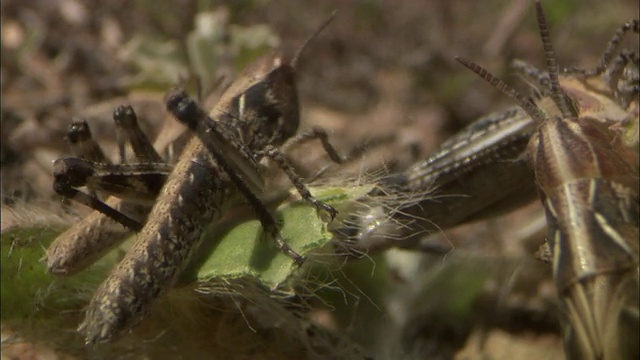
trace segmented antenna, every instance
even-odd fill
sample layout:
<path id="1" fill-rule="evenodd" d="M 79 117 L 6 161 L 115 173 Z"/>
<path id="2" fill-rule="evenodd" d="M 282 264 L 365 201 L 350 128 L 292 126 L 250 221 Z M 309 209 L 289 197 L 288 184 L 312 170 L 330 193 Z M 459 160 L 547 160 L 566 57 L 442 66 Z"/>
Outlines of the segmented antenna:
<path id="1" fill-rule="evenodd" d="M 312 35 L 308 37 L 302 45 L 296 52 L 290 63 L 293 68 L 296 68 L 297 63 L 299 58 L 309 43 L 313 41 L 333 20 L 337 14 L 337 10 L 334 10 L 330 15 L 317 29 Z"/>
<path id="2" fill-rule="evenodd" d="M 545 120 L 545 115 L 535 103 L 531 99 L 524 96 L 485 69 L 479 65 L 471 61 L 456 56 L 456 60 L 469 69 L 488 82 L 503 93 L 516 101 L 519 106 L 536 122 L 541 123 Z"/>
<path id="3" fill-rule="evenodd" d="M 551 97 L 564 118 L 576 117 L 578 114 L 568 97 L 561 89 L 558 76 L 558 67 L 552 45 L 550 39 L 550 35 L 548 25 L 540 1 L 536 0 L 535 4 L 537 21 L 544 51 L 546 59 L 547 71 L 549 75 L 551 92 Z"/>

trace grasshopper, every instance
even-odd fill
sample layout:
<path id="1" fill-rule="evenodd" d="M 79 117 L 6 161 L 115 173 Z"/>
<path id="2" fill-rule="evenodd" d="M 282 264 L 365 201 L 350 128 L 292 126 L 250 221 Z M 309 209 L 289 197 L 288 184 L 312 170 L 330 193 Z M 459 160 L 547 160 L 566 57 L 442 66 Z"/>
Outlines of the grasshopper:
<path id="1" fill-rule="evenodd" d="M 363 247 L 415 246 L 422 236 L 467 222 L 504 213 L 534 198 L 537 192 L 545 208 L 548 230 L 546 251 L 550 253 L 564 328 L 565 347 L 568 358 L 583 359 L 638 358 L 638 171 L 637 134 L 629 136 L 620 130 L 628 126 L 637 128 L 638 53 L 622 49 L 618 57 L 614 58 L 623 36 L 630 31 L 638 32 L 638 19 L 627 22 L 615 33 L 597 67 L 592 70 L 570 69 L 559 75 L 541 5 L 535 2 L 539 25 L 548 65 L 546 73 L 518 61 L 515 67 L 538 83 L 537 103 L 520 95 L 480 67 L 466 60 L 458 60 L 516 100 L 520 107 L 483 117 L 449 140 L 430 158 L 381 181 L 382 193 L 418 194 L 418 198 L 404 204 L 392 205 L 384 217 L 400 225 L 388 230 L 389 222 L 373 216 L 362 224 L 357 235 Z"/>
<path id="2" fill-rule="evenodd" d="M 339 156 L 327 139 L 326 133 L 319 128 L 295 136 L 299 123 L 299 108 L 295 83 L 295 65 L 303 49 L 331 21 L 333 15 L 305 42 L 289 63 L 282 55 L 273 54 L 261 58 L 245 69 L 235 82 L 228 88 L 209 115 L 200 109 L 183 91 L 172 91 L 167 98 L 167 107 L 179 120 L 186 120 L 190 124 L 201 124 L 202 128 L 193 128 L 198 136 L 193 136 L 174 166 L 157 163 L 101 165 L 78 158 L 61 160 L 56 163 L 57 173 L 56 189 L 61 193 L 99 210 L 101 216 L 106 216 L 140 233 L 131 250 L 97 290 L 87 309 L 86 316 L 78 330 L 85 333 L 87 343 L 105 341 L 134 326 L 143 318 L 155 300 L 173 285 L 201 240 L 204 229 L 209 223 L 217 221 L 227 209 L 246 201 L 252 206 L 266 231 L 275 241 L 277 247 L 299 264 L 305 259 L 288 246 L 280 234 L 276 221 L 271 213 L 257 196 L 264 189 L 260 160 L 266 155 L 284 170 L 304 198 L 332 219 L 337 212 L 331 207 L 318 201 L 312 196 L 278 147 L 319 139 L 334 161 L 343 162 L 346 158 Z M 75 188 L 83 185 L 113 194 L 117 193 L 111 187 L 115 182 L 144 183 L 149 176 L 154 177 L 154 184 L 165 184 L 160 188 L 147 189 L 143 192 L 153 203 L 146 222 L 119 212 L 103 203 L 89 199 Z M 119 124 L 134 149 L 138 132 Z M 136 175 L 125 180 L 104 181 L 105 177 L 118 173 L 119 169 L 128 169 L 120 175 Z M 49 260 L 55 257 L 51 248 L 46 255 Z M 149 148 L 142 141 L 139 149 Z M 148 156 L 146 160 L 156 161 L 156 157 Z M 129 194 L 120 194 L 129 201 Z"/>
<path id="3" fill-rule="evenodd" d="M 616 81 L 609 82 L 610 98 L 618 99 L 618 108 L 598 114 L 590 106 L 596 96 L 586 92 L 589 80 L 602 74 L 623 34 L 631 29 L 638 32 L 638 20 L 628 22 L 616 33 L 602 60 L 602 65 L 592 72 L 579 72 L 574 70 L 575 75 L 560 82 L 548 28 L 540 2 L 536 0 L 536 11 L 541 37 L 547 60 L 547 75 L 539 77 L 544 90 L 553 101 L 554 107 L 542 102 L 537 103 L 521 95 L 478 65 L 463 59 L 457 60 L 516 101 L 537 126 L 526 147 L 526 160 L 535 175 L 535 184 L 544 207 L 548 226 L 547 242 L 552 258 L 554 275 L 564 327 L 565 350 L 568 357 L 578 359 L 629 359 L 638 357 L 638 233 L 639 203 L 637 186 L 638 170 L 620 150 L 625 148 L 615 127 L 622 121 L 633 121 L 623 106 L 628 106 L 628 97 L 621 98 Z M 626 66 L 629 61 L 637 67 L 637 57 L 623 55 L 619 65 Z M 614 107 L 616 102 L 601 100 L 600 108 Z M 621 69 L 614 67 L 606 75 L 610 77 Z M 582 80 L 584 86 L 573 83 Z"/>
<path id="4" fill-rule="evenodd" d="M 614 127 L 621 121 L 612 111 L 597 116 L 590 106 L 595 96 L 584 91 L 590 79 L 603 73 L 622 35 L 631 29 L 638 33 L 638 21 L 634 20 L 623 25 L 611 42 L 612 47 L 606 51 L 600 66 L 591 72 L 573 70 L 584 78 L 585 87 L 569 86 L 560 80 L 546 20 L 540 2 L 536 1 L 535 6 L 540 33 L 547 61 L 547 76 L 541 76 L 554 106 L 532 100 L 521 95 L 478 65 L 463 59 L 457 60 L 516 101 L 538 127 L 527 144 L 526 158 L 535 175 L 535 184 L 544 207 L 548 227 L 547 244 L 550 251 L 564 330 L 565 350 L 568 357 L 574 359 L 634 359 L 638 357 L 638 248 L 639 224 L 638 167 L 627 161 L 621 150 L 625 147 Z M 615 94 L 621 89 L 614 80 L 610 85 L 610 96 L 618 99 L 620 106 L 628 106 L 628 98 Z M 630 59 L 633 65 L 638 66 L 637 57 L 623 57 L 619 64 L 626 66 Z M 615 67 L 608 72 L 607 77 L 621 71 Z M 611 101 L 601 106 L 614 106 Z"/>
<path id="5" fill-rule="evenodd" d="M 383 247 L 395 246 L 412 247 L 420 237 L 465 223 L 489 218 L 506 213 L 535 199 L 536 189 L 533 172 L 526 160 L 526 148 L 531 137 L 537 130 L 537 124 L 522 108 L 515 106 L 505 110 L 489 114 L 475 121 L 445 142 L 429 158 L 416 163 L 403 172 L 383 178 L 378 183 L 382 189 L 371 195 L 392 194 L 412 194 L 413 199 L 402 203 L 392 204 L 388 218 L 400 224 L 400 229 L 391 229 L 389 234 L 378 228 L 385 226 L 384 221 L 372 217 L 370 226 L 361 226 L 357 241 L 376 243 Z M 624 65 L 628 63 L 637 64 L 637 54 L 623 49 L 617 59 L 613 57 L 624 33 L 637 26 L 637 22 L 631 21 L 621 28 L 610 42 L 600 63 L 595 69 L 589 71 L 574 69 L 560 76 L 563 86 L 571 93 L 577 92 L 583 97 L 581 105 L 584 111 L 590 111 L 594 117 L 611 119 L 617 128 L 629 125 L 630 114 L 637 113 L 637 102 L 630 101 L 638 96 L 638 70 Z M 539 97 L 550 99 L 547 74 L 521 61 L 515 61 L 513 65 L 517 71 L 541 84 L 543 93 Z M 637 158 L 630 149 L 637 147 L 637 142 L 632 135 L 620 135 L 627 139 L 624 152 L 632 164 Z"/>

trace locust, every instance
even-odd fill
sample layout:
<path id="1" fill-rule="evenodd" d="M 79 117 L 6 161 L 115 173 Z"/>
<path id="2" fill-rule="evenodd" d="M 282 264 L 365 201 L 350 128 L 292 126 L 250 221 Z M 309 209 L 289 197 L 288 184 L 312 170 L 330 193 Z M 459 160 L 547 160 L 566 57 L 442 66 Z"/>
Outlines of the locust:
<path id="1" fill-rule="evenodd" d="M 638 295 L 639 291 L 638 264 L 639 219 L 638 170 L 637 163 L 628 163 L 625 152 L 631 151 L 622 143 L 621 135 L 615 128 L 621 120 L 609 113 L 598 115 L 589 106 L 594 98 L 575 85 L 563 90 L 545 16 L 540 2 L 536 1 L 536 14 L 547 62 L 547 89 L 555 107 L 536 102 L 521 95 L 478 65 L 463 59 L 457 60 L 516 101 L 536 124 L 538 128 L 529 141 L 526 151 L 526 159 L 535 174 L 535 183 L 544 208 L 548 229 L 546 242 L 552 261 L 554 278 L 559 299 L 560 317 L 564 327 L 565 352 L 570 359 L 634 359 L 638 357 Z M 606 77 L 620 79 L 620 65 L 638 66 L 638 57 L 623 54 L 617 65 L 607 71 Z M 592 72 L 574 70 L 586 81 L 604 72 L 613 51 L 607 49 L 601 65 Z M 638 32 L 638 20 L 633 20 L 624 24 L 611 42 L 615 46 L 620 40 L 620 36 L 630 30 Z M 628 105 L 628 97 L 621 97 L 617 83 L 609 81 L 612 96 L 622 106 Z M 637 89 L 630 86 L 631 91 L 637 98 Z"/>
<path id="2" fill-rule="evenodd" d="M 521 95 L 474 62 L 458 58 L 460 62 L 515 100 L 519 106 L 483 117 L 443 144 L 435 154 L 399 174 L 381 180 L 382 192 L 418 194 L 415 199 L 393 206 L 384 219 L 377 215 L 362 223 L 357 235 L 366 247 L 372 245 L 380 247 L 399 246 L 415 248 L 424 235 L 464 223 L 505 213 L 538 197 L 544 207 L 547 226 L 547 239 L 540 252 L 547 254 L 552 265 L 567 357 L 571 359 L 638 359 L 639 314 L 638 309 L 638 226 L 639 220 L 637 132 L 628 135 L 623 129 L 638 128 L 638 52 L 618 48 L 626 32 L 638 32 L 638 20 L 627 21 L 617 30 L 597 66 L 590 70 L 571 68 L 559 73 L 541 3 L 536 1 L 536 12 L 547 63 L 546 72 L 522 62 L 515 62 L 515 67 L 540 87 L 534 90 L 534 100 Z M 400 226 L 389 233 L 388 219 Z"/>
<path id="3" fill-rule="evenodd" d="M 205 227 L 221 218 L 229 208 L 244 203 L 251 205 L 266 232 L 270 235 L 279 249 L 300 265 L 305 259 L 288 246 L 273 215 L 259 197 L 264 190 L 262 158 L 269 157 L 284 170 L 304 199 L 317 208 L 329 222 L 337 213 L 335 209 L 315 199 L 295 172 L 286 156 L 277 149 L 319 138 L 332 160 L 339 162 L 345 161 L 328 141 L 327 133 L 319 128 L 296 135 L 300 120 L 298 98 L 295 83 L 295 65 L 304 48 L 333 19 L 334 13 L 301 47 L 290 61 L 282 54 L 275 53 L 260 58 L 246 68 L 225 92 L 209 115 L 181 90 L 172 90 L 167 97 L 167 109 L 179 120 L 186 122 L 195 133 L 173 166 L 158 162 L 156 155 L 138 156 L 143 162 L 136 164 L 100 164 L 80 157 L 61 159 L 54 164 L 56 177 L 54 187 L 59 193 L 98 210 L 93 226 L 106 219 L 113 220 L 139 233 L 132 248 L 95 292 L 79 330 L 85 334 L 87 344 L 108 341 L 139 323 L 157 299 L 173 286 L 201 241 Z M 77 190 L 80 186 L 120 197 L 125 201 L 135 201 L 150 209 L 143 217 L 135 217 L 99 200 Z M 121 123 L 122 138 L 128 140 L 134 149 L 149 149 L 149 142 L 141 139 L 142 133 Z M 57 269 L 63 261 L 51 261 L 64 257 L 65 248 L 54 245 L 46 252 L 50 270 Z M 78 240 L 78 236 L 65 236 L 64 243 L 70 243 L 69 239 Z M 97 252 L 91 249 L 80 253 L 92 253 L 92 258 L 98 257 Z M 119 151 L 122 163 L 124 150 L 121 144 Z M 140 193 L 127 191 L 145 189 Z M 84 267 L 89 262 L 81 260 Z"/>

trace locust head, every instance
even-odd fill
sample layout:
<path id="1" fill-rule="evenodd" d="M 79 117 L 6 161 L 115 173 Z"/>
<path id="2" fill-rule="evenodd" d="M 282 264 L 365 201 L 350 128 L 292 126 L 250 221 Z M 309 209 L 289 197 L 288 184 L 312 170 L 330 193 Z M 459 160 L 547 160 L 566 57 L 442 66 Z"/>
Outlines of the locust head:
<path id="1" fill-rule="evenodd" d="M 226 92 L 233 95 L 227 101 L 232 114 L 227 114 L 236 119 L 240 136 L 250 149 L 257 150 L 261 149 L 268 144 L 278 146 L 297 132 L 300 121 L 300 114 L 297 91 L 295 83 L 295 71 L 293 64 L 277 53 L 262 58 L 247 68 L 240 76 L 241 81 L 235 84 L 235 89 L 231 88 Z M 238 87 L 245 87 L 240 92 Z"/>
<path id="2" fill-rule="evenodd" d="M 261 150 L 267 145 L 280 146 L 297 132 L 300 122 L 300 111 L 297 92 L 295 71 L 298 60 L 306 47 L 335 17 L 334 11 L 303 44 L 290 59 L 278 52 L 262 57 L 244 69 L 235 82 L 224 93 L 217 107 L 211 111 L 210 116 L 214 119 L 226 119 L 236 126 L 229 126 L 236 128 L 239 136 L 250 150 Z"/>

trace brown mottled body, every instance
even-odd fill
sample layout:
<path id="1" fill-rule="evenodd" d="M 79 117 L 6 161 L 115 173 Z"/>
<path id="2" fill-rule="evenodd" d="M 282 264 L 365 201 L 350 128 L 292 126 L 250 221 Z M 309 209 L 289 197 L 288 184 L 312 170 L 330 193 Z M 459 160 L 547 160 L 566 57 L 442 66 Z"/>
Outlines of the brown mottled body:
<path id="1" fill-rule="evenodd" d="M 85 319 L 78 330 L 85 332 L 87 343 L 107 341 L 137 324 L 152 307 L 156 299 L 170 289 L 186 266 L 199 243 L 206 226 L 220 219 L 228 208 L 244 201 L 252 205 L 265 230 L 270 233 L 279 249 L 298 262 L 303 258 L 290 248 L 282 239 L 274 217 L 257 196 L 263 191 L 262 169 L 258 164 L 271 147 L 278 147 L 295 134 L 300 122 L 294 66 L 297 55 L 290 64 L 280 55 L 272 54 L 263 57 L 248 66 L 225 92 L 209 116 L 182 91 L 170 91 L 166 101 L 168 110 L 181 122 L 186 122 L 196 135 L 191 139 L 168 178 L 148 218 L 133 247 L 97 290 L 88 307 Z M 307 200 L 334 215 L 335 209 L 316 201 L 309 193 Z M 303 189 L 298 189 L 302 194 L 306 186 L 293 181 Z M 328 24 L 329 18 L 314 35 Z"/>
<path id="2" fill-rule="evenodd" d="M 84 321 L 78 330 L 85 332 L 87 343 L 105 341 L 137 324 L 150 309 L 154 301 L 171 287 L 188 262 L 206 226 L 219 219 L 225 209 L 244 198 L 227 172 L 216 161 L 215 154 L 207 150 L 198 137 L 193 137 L 184 150 L 158 197 L 146 224 L 140 233 L 132 249 L 99 288 L 90 303 Z M 258 76 L 274 65 L 269 58 L 264 58 L 246 70 L 246 74 L 227 90 L 211 114 L 215 121 L 217 143 L 226 146 L 215 151 L 224 153 L 239 171 L 245 175 L 246 186 L 257 190 L 261 188 L 263 180 L 254 159 L 246 152 L 250 149 L 231 145 L 242 144 L 238 138 L 242 130 L 263 124 L 259 121 L 252 122 L 243 116 L 243 107 L 246 89 L 263 78 Z M 287 127 L 293 134 L 298 126 L 297 101 L 295 121 L 286 122 L 279 116 L 273 119 L 278 123 L 264 121 L 264 125 Z M 258 137 L 274 131 L 270 130 L 253 135 Z M 276 132 L 278 136 L 290 136 L 288 132 Z"/>
<path id="3" fill-rule="evenodd" d="M 529 73 L 544 81 L 541 92 L 544 97 L 537 103 L 521 95 L 477 64 L 461 59 L 457 60 L 516 101 L 539 126 L 527 147 L 527 158 L 535 175 L 536 185 L 545 210 L 548 229 L 547 244 L 551 257 L 561 313 L 566 354 L 569 359 L 591 360 L 636 359 L 640 356 L 638 338 L 640 334 L 638 246 L 639 226 L 638 164 L 627 162 L 633 152 L 620 130 L 621 124 L 638 123 L 637 114 L 627 111 L 633 94 L 638 92 L 638 58 L 623 49 L 616 62 L 610 63 L 623 34 L 632 29 L 638 33 L 638 19 L 627 22 L 614 34 L 599 66 L 593 71 L 573 69 L 565 78 L 559 76 L 548 28 L 540 2 L 536 0 L 536 14 L 547 62 L 547 73 L 527 68 Z M 625 78 L 624 73 L 637 74 Z"/>
<path id="4" fill-rule="evenodd" d="M 545 208 L 548 227 L 547 240 L 553 256 L 554 275 L 561 305 L 562 315 L 570 326 L 566 326 L 565 337 L 568 356 L 573 359 L 637 359 L 639 355 L 638 346 L 638 230 L 640 215 L 637 185 L 638 175 L 632 166 L 619 157 L 613 147 L 615 140 L 604 124 L 590 118 L 566 119 L 553 118 L 545 122 L 531 141 L 528 152 L 536 175 L 536 179 Z"/>
<path id="5" fill-rule="evenodd" d="M 226 209 L 234 203 L 234 199 L 240 199 L 236 190 L 224 172 L 220 170 L 212 157 L 197 138 L 193 138 L 187 146 L 161 192 L 152 210 L 147 223 L 137 239 L 132 249 L 97 290 L 88 308 L 85 319 L 80 328 L 86 335 L 88 342 L 94 342 L 108 339 L 123 330 L 131 327 L 141 320 L 150 307 L 151 303 L 165 292 L 173 285 L 199 243 L 206 224 L 219 219 Z"/>
<path id="6" fill-rule="evenodd" d="M 547 59 L 547 70 L 543 71 L 519 61 L 515 66 L 540 86 L 534 93 L 535 100 L 523 96 L 476 64 L 463 59 L 458 60 L 494 86 L 516 100 L 521 109 L 490 115 L 475 122 L 442 145 L 433 156 L 402 173 L 382 180 L 382 195 L 410 193 L 410 197 L 398 196 L 403 203 L 392 204 L 390 211 L 371 212 L 360 225 L 358 237 L 367 248 L 397 246 L 415 247 L 421 236 L 466 222 L 506 212 L 539 193 L 547 214 L 548 238 L 565 335 L 566 352 L 570 359 L 637 359 L 640 322 L 638 307 L 638 238 L 639 234 L 638 161 L 638 53 L 622 49 L 614 60 L 622 35 L 630 31 L 638 32 L 638 19 L 625 23 L 616 32 L 596 69 L 592 71 L 575 69 L 559 74 L 540 3 L 536 2 L 540 32 Z M 399 223 L 388 225 L 388 218 Z"/>

